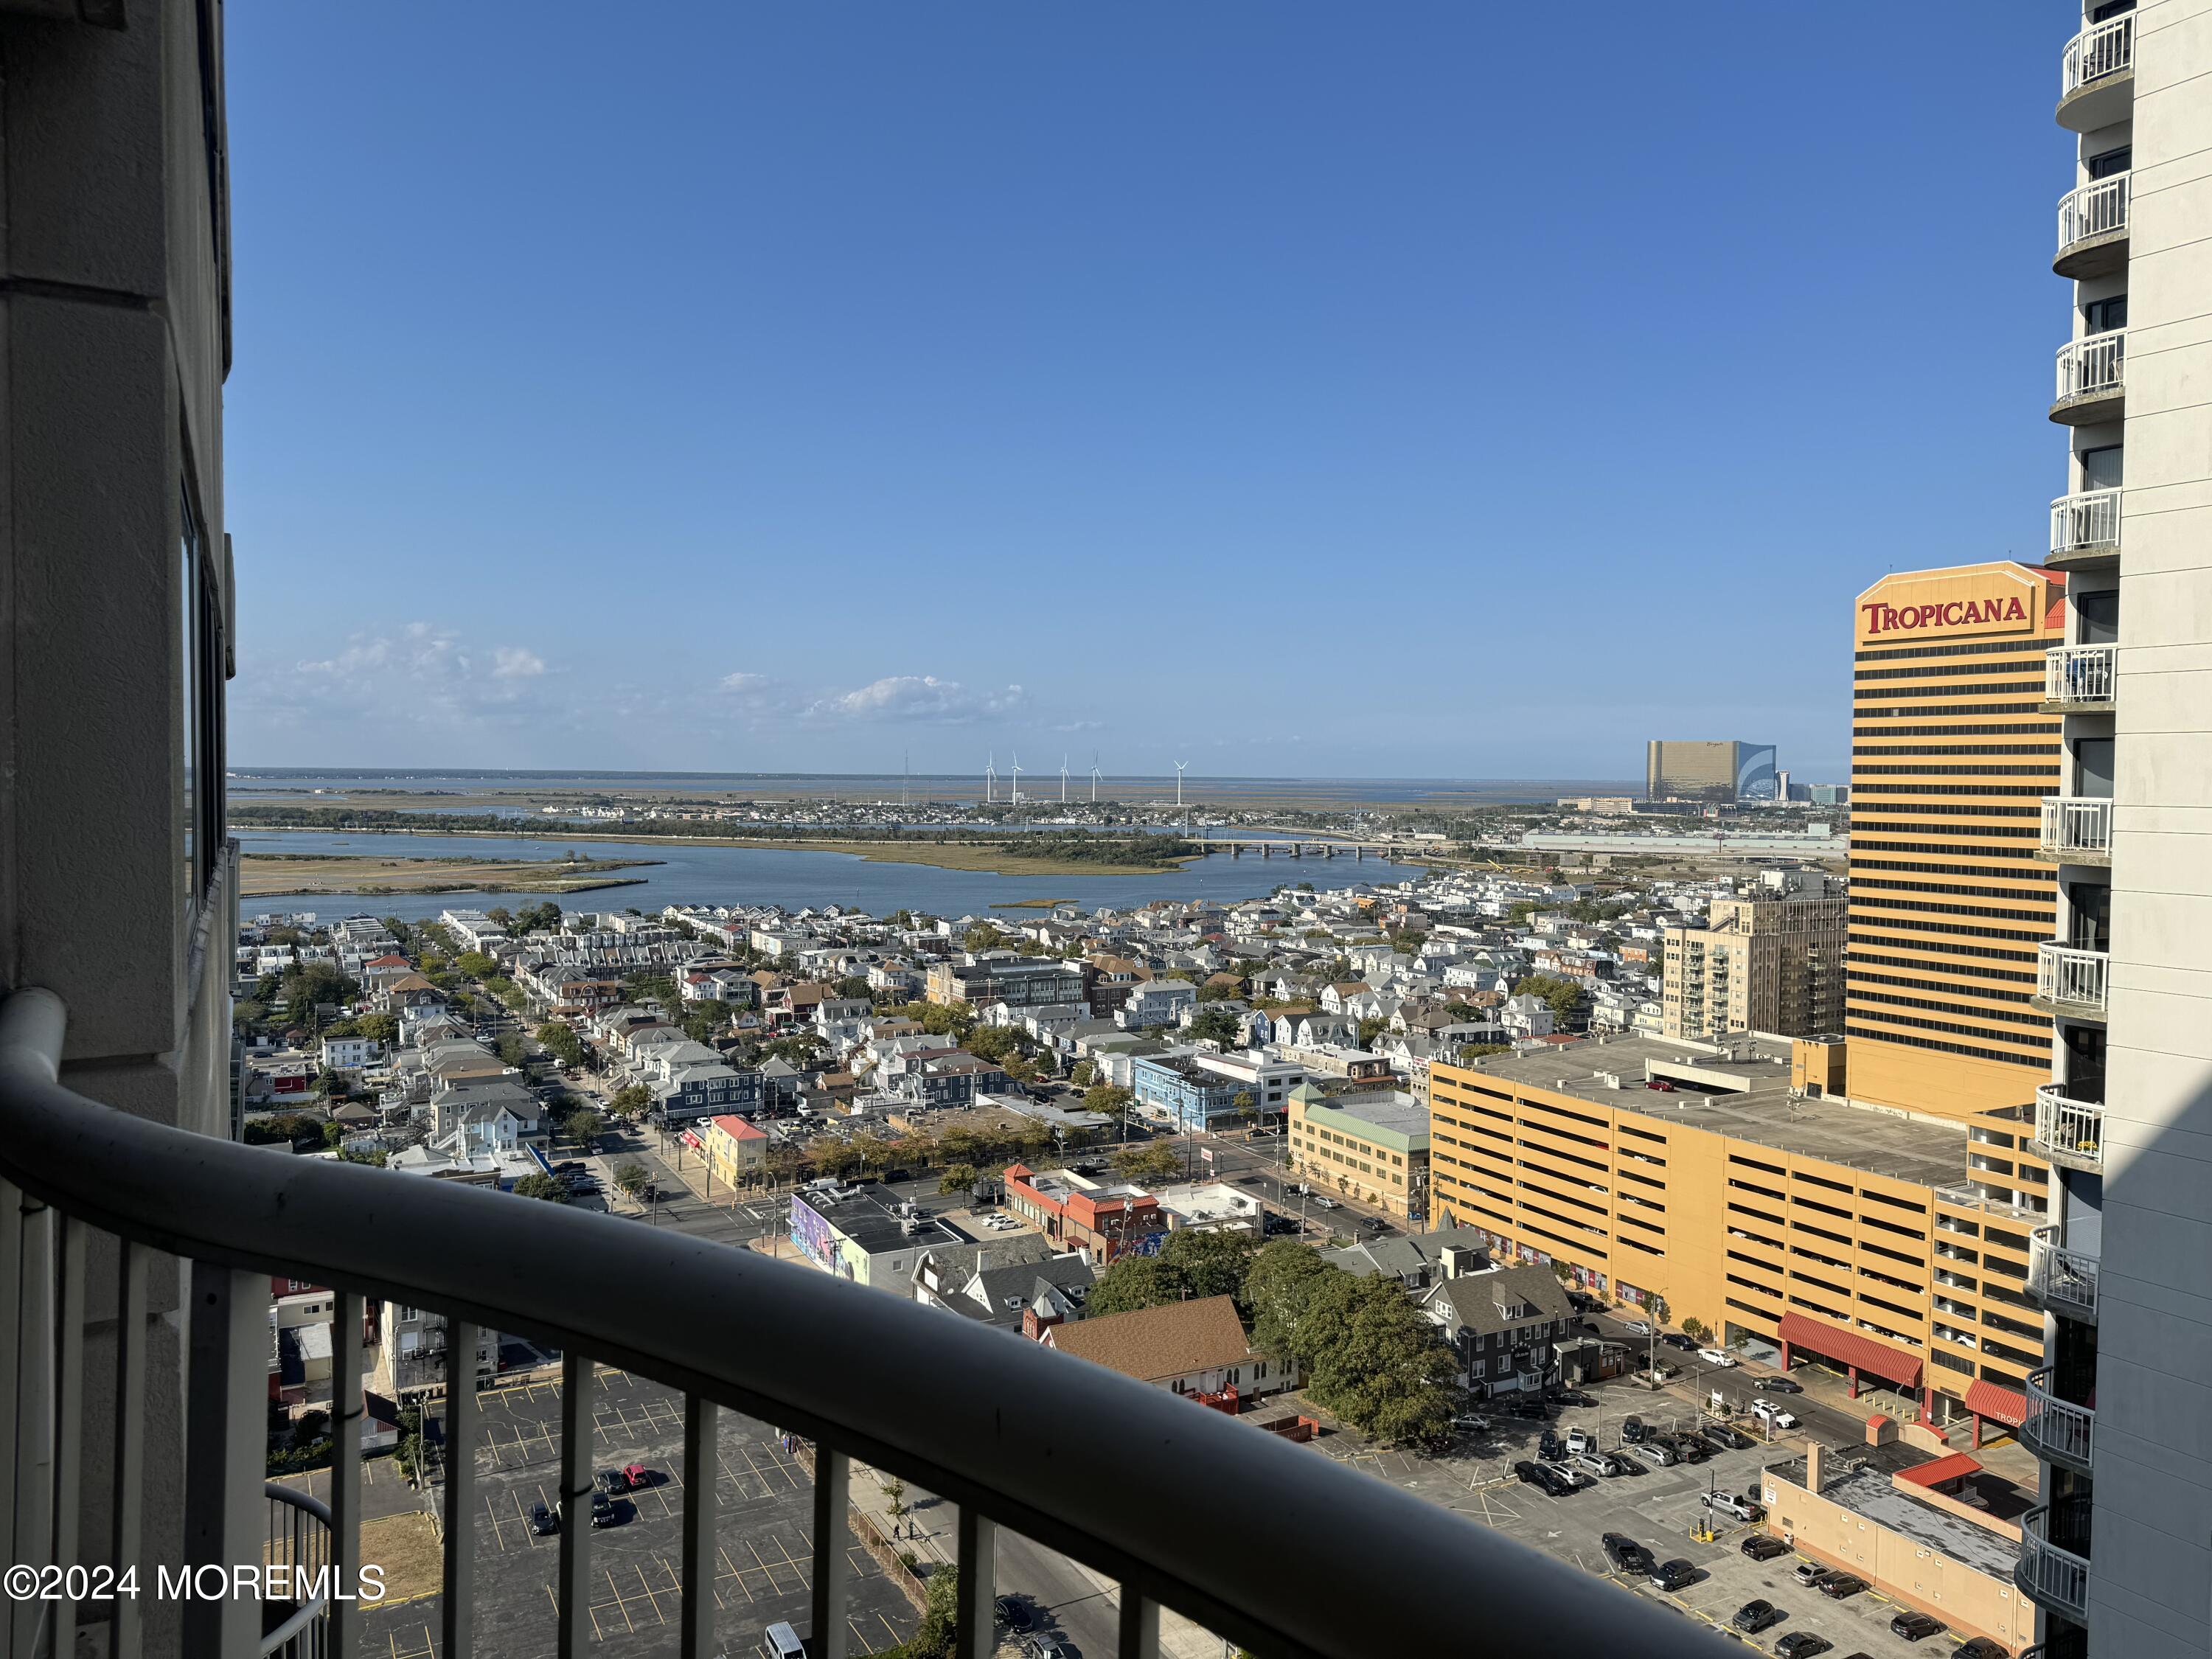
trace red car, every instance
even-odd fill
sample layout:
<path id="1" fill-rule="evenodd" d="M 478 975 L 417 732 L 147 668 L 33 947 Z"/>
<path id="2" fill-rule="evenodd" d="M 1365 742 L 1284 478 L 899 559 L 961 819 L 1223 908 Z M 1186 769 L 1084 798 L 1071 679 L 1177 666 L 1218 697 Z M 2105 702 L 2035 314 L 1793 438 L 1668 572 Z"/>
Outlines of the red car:
<path id="1" fill-rule="evenodd" d="M 652 1472 L 642 1463 L 634 1462 L 624 1467 L 622 1472 L 629 1491 L 644 1490 L 654 1483 Z"/>

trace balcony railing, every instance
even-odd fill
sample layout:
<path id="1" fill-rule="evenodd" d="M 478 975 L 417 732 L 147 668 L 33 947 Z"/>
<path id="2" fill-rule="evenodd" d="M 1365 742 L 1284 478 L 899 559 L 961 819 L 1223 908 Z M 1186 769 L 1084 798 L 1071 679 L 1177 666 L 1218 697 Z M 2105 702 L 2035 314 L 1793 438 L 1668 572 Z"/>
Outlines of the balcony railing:
<path id="1" fill-rule="evenodd" d="M 2117 647 L 2110 644 L 2054 647 L 2046 653 L 2046 703 L 2068 707 L 2110 706 L 2115 702 L 2117 675 Z"/>
<path id="2" fill-rule="evenodd" d="M 2040 1456 L 2084 1471 L 2089 1469 L 2094 1449 L 2094 1409 L 2067 1401 L 2051 1391 L 2051 1370 L 2047 1367 L 2031 1373 L 2027 1380 L 2025 1412 L 2021 1437 Z"/>
<path id="3" fill-rule="evenodd" d="M 2035 1146 L 2044 1155 L 2075 1167 L 2100 1168 L 2103 1105 L 2068 1097 L 2059 1085 L 2046 1085 L 2037 1089 Z"/>
<path id="4" fill-rule="evenodd" d="M 2121 533 L 2123 491 L 2113 489 L 2059 497 L 2052 501 L 2051 511 L 2050 556 L 2056 558 L 2118 549 Z"/>
<path id="5" fill-rule="evenodd" d="M 2108 76 L 2131 70 L 2135 16 L 2130 14 L 2087 27 L 2071 40 L 2064 50 L 2062 66 L 2062 100 L 2091 82 Z"/>
<path id="6" fill-rule="evenodd" d="M 2021 1548 L 2014 1573 L 2018 1588 L 2044 1607 L 2056 1609 L 2077 1620 L 2086 1617 L 2088 1560 L 2049 1540 L 2050 1511 L 2046 1505 L 2027 1510 L 2021 1520 Z"/>
<path id="7" fill-rule="evenodd" d="M 2115 330 L 2068 343 L 2058 349 L 2056 358 L 2056 400 L 2062 404 L 2075 399 L 2117 395 L 2124 391 L 2124 354 L 2125 330 Z"/>
<path id="8" fill-rule="evenodd" d="M 2112 848 L 2113 812 L 2111 798 L 2046 797 L 2042 802 L 2039 848 L 2047 856 L 2061 860 L 2109 860 Z"/>
<path id="9" fill-rule="evenodd" d="M 2068 1249 L 2058 1243 L 2060 1229 L 2048 1224 L 2036 1229 L 2031 1236 L 2027 1291 L 2032 1297 L 2045 1307 L 2085 1322 L 2094 1322 L 2097 1310 L 2099 1257 Z"/>
<path id="10" fill-rule="evenodd" d="M 270 1626 L 261 1638 L 258 1651 L 262 1659 L 325 1659 L 331 1584 L 326 1574 L 334 1563 L 332 1517 L 328 1506 L 307 1492 L 274 1480 L 264 1483 L 268 1517 L 260 1559 L 267 1565 L 293 1572 L 292 1585 L 306 1593 L 264 1604 L 264 1623 Z"/>
<path id="11" fill-rule="evenodd" d="M 2061 198 L 2058 206 L 2058 248 L 2061 252 L 2078 242 L 2128 229 L 2130 173 L 2120 173 L 2081 186 Z"/>
<path id="12" fill-rule="evenodd" d="M 2102 1018 L 2108 1009 L 2109 957 L 2106 951 L 2069 946 L 2059 942 L 2044 942 L 2039 945 L 2037 1001 L 2066 1011 Z"/>
<path id="13" fill-rule="evenodd" d="M 136 1496 L 147 1484 L 148 1266 L 157 1251 L 190 1261 L 189 1454 L 155 1486 L 180 1492 L 188 1558 L 195 1565 L 259 1558 L 270 1277 L 278 1273 L 332 1289 L 333 1446 L 327 1558 L 349 1585 L 361 1568 L 362 1297 L 393 1297 L 450 1321 L 446 1443 L 472 1447 L 480 1431 L 473 1374 L 479 1330 L 520 1334 L 562 1352 L 558 1500 L 580 1516 L 591 1494 L 598 1361 L 682 1391 L 684 1492 L 711 1492 L 720 1412 L 733 1410 L 815 1443 L 811 1595 L 816 1659 L 848 1654 L 846 1516 L 854 1458 L 958 1507 L 959 1659 L 991 1652 L 995 1529 L 1006 1527 L 1119 1581 L 1118 1659 L 1154 1659 L 1161 1606 L 1269 1659 L 1369 1659 L 1375 1654 L 1552 1650 L 1713 1659 L 1715 1639 L 1468 1519 L 1179 1396 L 906 1299 L 743 1249 L 474 1188 L 266 1152 L 174 1130 L 88 1100 L 57 1081 L 65 1015 L 58 998 L 33 988 L 0 1003 L 0 1295 L 14 1297 L 27 1337 L 0 1369 L 0 1407 L 15 1437 L 13 1560 L 75 1565 L 86 1394 L 114 1395 L 114 1490 L 106 1559 L 153 1571 Z M 467 1654 L 477 1633 L 474 1545 L 485 1516 L 474 1458 L 447 1461 L 440 1653 Z M 684 1659 L 715 1655 L 716 1504 L 684 1504 L 677 1628 Z M 580 1655 L 590 1639 L 591 1528 L 561 1528 L 554 1591 L 558 1652 Z M 211 1659 L 248 1659 L 263 1650 L 260 1603 L 186 1603 L 184 1650 Z M 117 1342 L 94 1363 L 83 1338 L 94 1235 L 113 1235 Z M 334 1595 L 282 1641 L 342 1659 L 361 1649 L 361 1607 Z M 77 1607 L 43 1603 L 49 1632 L 74 1631 Z M 137 1628 L 118 1625 L 108 1653 L 139 1659 Z M 1490 1637 L 1470 1637 L 1467 1608 L 1480 1604 Z"/>

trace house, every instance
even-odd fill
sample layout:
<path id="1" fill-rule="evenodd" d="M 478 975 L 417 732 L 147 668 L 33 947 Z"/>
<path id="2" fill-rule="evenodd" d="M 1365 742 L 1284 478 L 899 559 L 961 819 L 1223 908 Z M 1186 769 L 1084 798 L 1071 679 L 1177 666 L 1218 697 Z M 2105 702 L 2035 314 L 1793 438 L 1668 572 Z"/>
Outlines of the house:
<path id="1" fill-rule="evenodd" d="M 383 1052 L 381 1043 L 374 1039 L 360 1036 L 324 1037 L 321 1047 L 321 1064 L 326 1070 L 362 1070 L 381 1062 Z"/>
<path id="2" fill-rule="evenodd" d="M 1132 984 L 1126 1000 L 1114 1015 L 1116 1023 L 1126 1030 L 1180 1024 L 1184 1011 L 1196 1006 L 1197 987 L 1185 981 L 1158 979 Z"/>
<path id="3" fill-rule="evenodd" d="M 1252 1349 L 1231 1297 L 1224 1294 L 1057 1325 L 1043 1332 L 1042 1344 L 1152 1386 L 1188 1396 L 1233 1396 L 1240 1403 L 1289 1388 L 1295 1382 L 1295 1368 L 1275 1363 Z"/>
<path id="4" fill-rule="evenodd" d="M 680 1139 L 702 1153 L 710 1177 L 732 1188 L 756 1183 L 764 1174 L 769 1136 L 744 1118 L 735 1115 L 717 1115 L 696 1130 L 685 1130 Z"/>
<path id="5" fill-rule="evenodd" d="M 1055 1251 L 1044 1241 L 1026 1232 L 1009 1240 L 994 1240 L 969 1250 L 927 1251 L 916 1267 L 914 1285 L 916 1301 L 1036 1340 L 1051 1328 L 1081 1318 L 1096 1273 L 1079 1252 Z"/>
<path id="6" fill-rule="evenodd" d="M 1423 1311 L 1440 1327 L 1459 1359 L 1468 1387 L 1480 1397 L 1539 1389 L 1558 1380 L 1556 1346 L 1577 1335 L 1576 1317 L 1566 1288 L 1548 1267 L 1530 1265 L 1465 1271 L 1464 1264 L 1475 1252 L 1448 1254 L 1443 1265 L 1446 1276 L 1418 1298 Z"/>

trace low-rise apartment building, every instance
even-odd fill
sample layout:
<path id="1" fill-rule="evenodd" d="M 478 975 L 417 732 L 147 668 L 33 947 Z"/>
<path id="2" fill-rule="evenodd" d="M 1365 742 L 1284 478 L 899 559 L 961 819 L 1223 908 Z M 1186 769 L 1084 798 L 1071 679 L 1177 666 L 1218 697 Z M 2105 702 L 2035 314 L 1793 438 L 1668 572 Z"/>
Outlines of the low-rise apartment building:
<path id="1" fill-rule="evenodd" d="M 930 1003 L 945 1006 L 1005 1003 L 1018 1007 L 1088 1001 L 1088 969 L 1085 963 L 1048 957 L 1027 957 L 994 952 L 935 963 L 928 969 L 926 997 Z"/>
<path id="2" fill-rule="evenodd" d="M 1008 1166 L 1003 1174 L 1008 1210 L 1035 1226 L 1059 1249 L 1078 1250 L 1101 1269 L 1122 1255 L 1156 1254 L 1166 1239 L 1172 1220 L 1156 1196 L 1128 1184 L 1106 1186 L 1065 1170 L 1037 1171 L 1018 1163 Z"/>
<path id="3" fill-rule="evenodd" d="M 1425 1219 L 1429 1206 L 1431 1128 L 1429 1110 L 1410 1096 L 1396 1091 L 1350 1094 L 1331 1097 L 1310 1084 L 1302 1084 L 1287 1096 L 1286 1167 L 1311 1183 L 1318 1183 L 1405 1218 Z"/>
<path id="4" fill-rule="evenodd" d="M 722 1115 L 713 1116 L 697 1129 L 684 1132 L 684 1139 L 702 1153 L 711 1178 L 733 1188 L 758 1182 L 764 1173 L 769 1136 L 741 1115 Z"/>
<path id="5" fill-rule="evenodd" d="M 963 1237 L 942 1222 L 887 1203 L 873 1188 L 841 1186 L 834 1181 L 817 1181 L 792 1194 L 788 1213 L 790 1238 L 800 1255 L 817 1268 L 855 1283 L 909 1296 L 911 1276 L 923 1252 L 964 1243 Z"/>

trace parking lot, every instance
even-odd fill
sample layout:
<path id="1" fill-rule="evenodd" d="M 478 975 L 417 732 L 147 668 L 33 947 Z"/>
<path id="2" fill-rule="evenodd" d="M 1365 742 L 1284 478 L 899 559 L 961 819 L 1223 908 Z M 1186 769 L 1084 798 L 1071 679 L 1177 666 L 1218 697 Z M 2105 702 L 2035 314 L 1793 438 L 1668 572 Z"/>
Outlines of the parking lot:
<path id="1" fill-rule="evenodd" d="M 610 1659 L 667 1650 L 675 1639 L 681 1603 L 680 1545 L 683 1506 L 692 1499 L 681 1474 L 682 1402 L 670 1389 L 619 1371 L 601 1370 L 593 1404 L 593 1468 L 646 1465 L 651 1484 L 617 1500 L 617 1524 L 592 1531 L 586 1639 Z M 553 1654 L 556 1644 L 554 1583 L 560 1539 L 532 1533 L 532 1505 L 558 1509 L 561 1389 L 540 1382 L 485 1392 L 477 1444 L 477 1648 L 505 1659 Z M 737 1659 L 766 1654 L 761 1635 L 776 1620 L 808 1628 L 811 1576 L 812 1481 L 770 1427 L 724 1412 L 716 1450 L 716 1650 Z M 904 1640 L 915 1625 L 910 1603 L 849 1535 L 845 1541 L 852 1577 L 847 1609 L 852 1652 L 870 1654 Z M 434 1597 L 366 1613 L 367 1651 L 374 1659 L 436 1659 L 439 1608 Z"/>
<path id="2" fill-rule="evenodd" d="M 1515 1462 L 1534 1458 L 1542 1428 L 1589 1428 L 1607 1451 L 1621 1447 L 1620 1423 L 1632 1414 L 1659 1428 L 1692 1428 L 1694 1414 L 1680 1402 L 1615 1382 L 1592 1389 L 1595 1406 L 1557 1407 L 1542 1421 L 1517 1419 L 1492 1407 L 1481 1408 L 1495 1427 L 1462 1435 L 1451 1452 L 1436 1458 L 1372 1449 L 1348 1431 L 1327 1435 L 1314 1443 L 1315 1451 L 1352 1464 L 1620 1585 L 1627 1591 L 1726 1631 L 1734 1612 L 1754 1598 L 1771 1601 L 1784 1617 L 1746 1643 L 1765 1652 L 1792 1632 L 1809 1631 L 1832 1643 L 1834 1659 L 1863 1653 L 1881 1659 L 1948 1659 L 1960 1638 L 1946 1634 L 1915 1644 L 1891 1633 L 1887 1625 L 1900 1607 L 1869 1589 L 1836 1601 L 1796 1583 L 1792 1574 L 1802 1558 L 1793 1552 L 1761 1564 L 1741 1553 L 1744 1538 L 1764 1528 L 1706 1510 L 1699 1495 L 1713 1490 L 1758 1495 L 1762 1469 L 1794 1455 L 1790 1445 L 1756 1443 L 1748 1449 L 1717 1452 L 1703 1464 L 1661 1468 L 1638 1462 L 1644 1473 L 1601 1480 L 1593 1486 L 1557 1499 L 1513 1474 Z M 1600 1540 L 1615 1531 L 1645 1546 L 1658 1562 L 1686 1559 L 1702 1576 L 1672 1594 L 1611 1569 Z M 1707 1522 L 1717 1534 L 1708 1542 L 1694 1535 Z"/>

